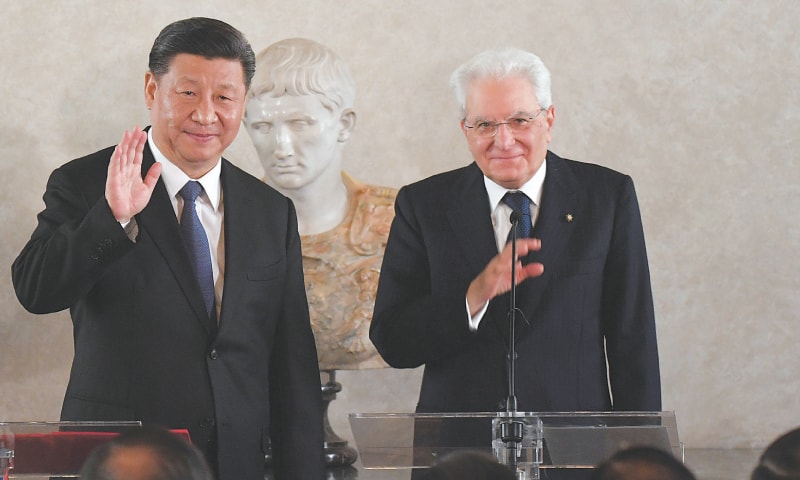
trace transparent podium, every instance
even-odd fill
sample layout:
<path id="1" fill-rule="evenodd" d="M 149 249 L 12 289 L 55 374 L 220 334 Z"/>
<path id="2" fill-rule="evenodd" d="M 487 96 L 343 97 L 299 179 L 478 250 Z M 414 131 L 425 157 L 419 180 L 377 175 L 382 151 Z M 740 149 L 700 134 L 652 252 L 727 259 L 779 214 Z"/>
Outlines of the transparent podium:
<path id="1" fill-rule="evenodd" d="M 462 450 L 477 450 L 492 454 L 502 463 L 515 469 L 518 479 L 523 480 L 556 477 L 557 472 L 582 470 L 587 472 L 620 449 L 632 446 L 653 446 L 670 452 L 683 461 L 683 445 L 679 442 L 675 412 L 530 412 L 506 413 L 483 412 L 477 413 L 413 414 L 387 413 L 351 413 L 349 419 L 362 466 L 367 469 L 423 469 L 434 465 L 438 459 L 452 452 Z"/>
<path id="2" fill-rule="evenodd" d="M 0 424 L 0 478 L 23 478 L 27 479 L 46 478 L 76 478 L 83 463 L 93 449 L 127 429 L 141 427 L 141 422 L 9 422 Z"/>

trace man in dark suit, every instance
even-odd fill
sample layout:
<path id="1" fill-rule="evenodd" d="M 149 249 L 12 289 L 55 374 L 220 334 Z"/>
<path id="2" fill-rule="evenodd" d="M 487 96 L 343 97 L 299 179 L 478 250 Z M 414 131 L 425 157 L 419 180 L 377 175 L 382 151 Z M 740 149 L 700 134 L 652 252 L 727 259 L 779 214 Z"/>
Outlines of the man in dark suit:
<path id="1" fill-rule="evenodd" d="M 316 353 L 308 316 L 295 211 L 290 200 L 220 157 L 237 134 L 255 67 L 253 50 L 240 31 L 216 19 L 192 18 L 170 24 L 158 36 L 151 51 L 144 92 L 153 125 L 145 131 L 126 132 L 120 144 L 65 164 L 51 174 L 44 197 L 46 208 L 38 215 L 38 226 L 11 269 L 19 302 L 32 313 L 48 313 L 70 308 L 74 329 L 74 359 L 62 410 L 62 420 L 135 420 L 172 428 L 187 428 L 221 480 L 264 479 L 264 454 L 271 445 L 276 478 L 323 478 L 321 401 Z"/>
<path id="2" fill-rule="evenodd" d="M 519 212 L 519 232 L 532 228 L 530 237 L 517 240 L 517 289 L 515 390 L 519 411 L 560 411 L 661 410 L 660 381 L 653 307 L 643 231 L 633 183 L 630 177 L 600 166 L 563 159 L 548 151 L 556 111 L 551 103 L 549 71 L 537 56 L 520 50 L 506 49 L 482 53 L 455 71 L 451 81 L 463 113 L 461 126 L 475 163 L 404 187 L 397 196 L 396 210 L 382 266 L 370 336 L 383 358 L 395 368 L 425 366 L 417 411 L 422 412 L 473 412 L 505 410 L 509 399 L 508 350 L 512 249 L 506 242 L 511 226 L 511 211 Z"/>

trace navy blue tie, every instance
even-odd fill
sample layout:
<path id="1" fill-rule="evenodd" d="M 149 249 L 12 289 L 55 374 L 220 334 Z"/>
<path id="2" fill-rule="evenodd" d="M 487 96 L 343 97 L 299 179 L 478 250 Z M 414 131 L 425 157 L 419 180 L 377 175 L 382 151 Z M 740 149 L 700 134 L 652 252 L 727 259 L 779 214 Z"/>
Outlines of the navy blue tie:
<path id="1" fill-rule="evenodd" d="M 527 238 L 531 236 L 532 229 L 532 225 L 530 209 L 530 200 L 528 196 L 519 191 L 508 191 L 501 200 L 514 211 L 519 213 L 521 217 L 519 221 L 517 233 L 517 238 Z M 507 241 L 510 241 L 512 237 L 512 232 L 510 231 Z"/>
<path id="2" fill-rule="evenodd" d="M 184 201 L 181 217 L 180 225 L 183 238 L 188 253 L 205 302 L 206 310 L 210 318 L 216 318 L 214 303 L 214 283 L 209 244 L 207 236 L 196 210 L 195 200 L 199 196 L 203 189 L 201 184 L 195 181 L 190 181 L 178 192 Z"/>

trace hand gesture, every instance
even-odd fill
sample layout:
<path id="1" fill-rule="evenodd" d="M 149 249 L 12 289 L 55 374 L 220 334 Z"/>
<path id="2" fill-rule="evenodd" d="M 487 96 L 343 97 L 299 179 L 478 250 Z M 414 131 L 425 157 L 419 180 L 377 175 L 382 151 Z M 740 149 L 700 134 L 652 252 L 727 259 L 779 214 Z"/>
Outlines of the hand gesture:
<path id="1" fill-rule="evenodd" d="M 512 246 L 509 242 L 502 251 L 491 260 L 480 274 L 471 282 L 467 292 L 467 300 L 471 316 L 475 315 L 489 300 L 510 290 L 512 285 L 511 278 L 511 264 Z M 540 250 L 542 241 L 533 238 L 517 239 L 516 279 L 515 284 L 519 284 L 525 279 L 541 275 L 545 267 L 540 263 L 530 263 L 524 266 L 518 258 L 526 256 L 529 252 Z"/>
<path id="2" fill-rule="evenodd" d="M 114 216 L 120 223 L 125 223 L 145 208 L 149 201 L 156 183 L 161 173 L 161 164 L 156 162 L 148 171 L 146 177 L 142 180 L 142 162 L 144 146 L 147 140 L 147 133 L 136 128 L 132 131 L 125 131 L 122 141 L 116 146 L 109 163 L 105 192 L 105 197 Z"/>

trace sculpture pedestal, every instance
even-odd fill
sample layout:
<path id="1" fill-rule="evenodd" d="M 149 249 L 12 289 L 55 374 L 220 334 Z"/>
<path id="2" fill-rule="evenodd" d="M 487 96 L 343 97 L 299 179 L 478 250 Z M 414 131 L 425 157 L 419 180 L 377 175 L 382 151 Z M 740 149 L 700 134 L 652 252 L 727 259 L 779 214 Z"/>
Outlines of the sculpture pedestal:
<path id="1" fill-rule="evenodd" d="M 326 480 L 349 480 L 357 477 L 357 470 L 351 466 L 358 457 L 357 450 L 349 445 L 347 441 L 338 436 L 331 427 L 328 415 L 328 408 L 330 403 L 342 389 L 341 383 L 336 382 L 334 369 L 320 372 L 328 375 L 325 384 L 321 377 L 321 390 L 323 414 L 324 442 L 324 461 L 327 468 L 326 475 Z M 265 464 L 267 468 L 266 480 L 275 479 L 271 470 L 272 462 L 271 448 L 265 455 Z"/>
<path id="2" fill-rule="evenodd" d="M 356 449 L 348 445 L 348 442 L 337 435 L 333 430 L 330 424 L 328 414 L 328 408 L 331 402 L 336 398 L 336 394 L 342 390 L 341 384 L 335 381 L 335 370 L 329 370 L 324 372 L 329 376 L 327 382 L 321 385 L 321 389 L 323 405 L 324 447 L 324 455 L 326 466 L 331 467 L 348 466 L 354 463 L 357 458 L 357 453 Z"/>

